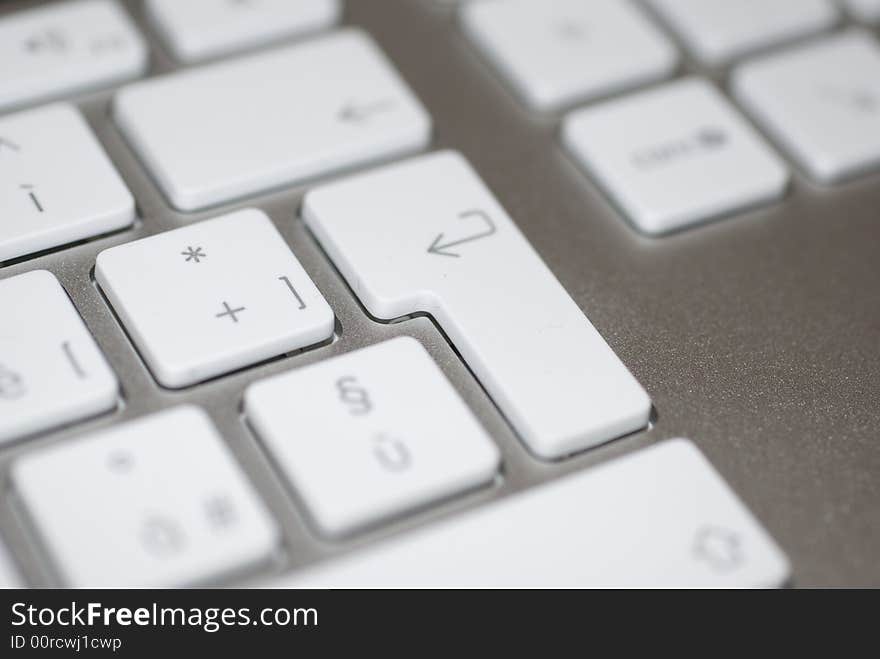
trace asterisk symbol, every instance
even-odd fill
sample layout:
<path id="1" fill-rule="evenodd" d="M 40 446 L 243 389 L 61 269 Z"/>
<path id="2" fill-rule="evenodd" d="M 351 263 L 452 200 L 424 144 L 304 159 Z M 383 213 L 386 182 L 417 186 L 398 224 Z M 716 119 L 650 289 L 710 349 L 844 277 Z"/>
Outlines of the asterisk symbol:
<path id="1" fill-rule="evenodd" d="M 200 263 L 200 258 L 206 258 L 207 255 L 204 253 L 201 247 L 194 248 L 189 246 L 186 251 L 181 252 L 181 254 L 187 257 L 185 261 L 186 262 L 194 261 L 196 263 Z"/>

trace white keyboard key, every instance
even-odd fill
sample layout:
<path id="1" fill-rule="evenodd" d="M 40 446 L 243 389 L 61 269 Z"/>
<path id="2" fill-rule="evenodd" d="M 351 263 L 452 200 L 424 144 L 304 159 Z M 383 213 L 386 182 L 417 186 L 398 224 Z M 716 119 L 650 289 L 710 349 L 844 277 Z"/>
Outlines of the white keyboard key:
<path id="1" fill-rule="evenodd" d="M 488 483 L 498 471 L 500 453 L 423 347 L 413 338 L 399 338 L 253 384 L 244 395 L 247 418 L 288 477 L 322 533 L 333 536 L 346 534 L 385 518 Z"/>
<path id="2" fill-rule="evenodd" d="M 784 194 L 790 176 L 785 164 L 763 141 L 757 133 L 710 83 L 698 78 L 690 78 L 571 113 L 566 119 L 562 133 L 564 143 L 579 162 L 598 179 L 610 195 L 640 230 L 651 235 L 659 235 L 779 198 Z"/>
<path id="3" fill-rule="evenodd" d="M 603 340 L 467 162 L 456 152 L 440 152 L 360 175 L 310 191 L 303 202 L 304 219 L 371 314 L 387 320 L 422 311 L 433 315 L 530 449 L 541 458 L 555 459 L 642 428 L 647 424 L 651 405 L 646 393 Z"/>
<path id="4" fill-rule="evenodd" d="M 466 4 L 462 11 L 463 25 L 474 41 L 500 70 L 529 105 L 540 110 L 550 109 L 668 76 L 677 67 L 678 55 L 670 41 L 627 0 L 558 0 L 550 3 L 545 0 L 496 0 Z"/>
<path id="5" fill-rule="evenodd" d="M 40 270 L 30 272 L 0 281 L 0 309 L 7 310 L 0 322 L 0 443 L 70 423 L 111 410 L 117 405 L 118 384 L 115 376 L 67 295 L 55 277 L 49 272 Z"/>
<path id="6" fill-rule="evenodd" d="M 52 3 L 48 6 L 6 15 L 0 21 L 0 109 L 107 85 L 139 75 L 147 68 L 148 52 L 140 36 L 122 9 L 112 0 L 79 0 L 75 2 Z"/>
<path id="7" fill-rule="evenodd" d="M 12 559 L 5 547 L 0 542 L 0 589 L 18 588 L 22 587 L 22 582 L 19 574 L 13 563 Z"/>
<path id="8" fill-rule="evenodd" d="M 833 26 L 838 18 L 837 10 L 829 0 L 648 0 L 662 17 L 675 29 L 694 55 L 707 64 L 718 65 L 755 50 L 771 46 L 815 33 Z"/>
<path id="9" fill-rule="evenodd" d="M 105 250 L 97 258 L 95 277 L 157 380 L 167 388 L 185 387 L 219 375 L 330 339 L 334 330 L 334 314 L 270 220 L 260 210 L 247 209 Z"/>
<path id="10" fill-rule="evenodd" d="M 72 442 L 68 442 L 25 456 L 12 465 L 12 480 L 25 509 L 68 587 L 171 587 L 204 582 L 267 560 L 278 545 L 277 527 L 203 411 L 194 407 L 178 407 Z"/>
<path id="11" fill-rule="evenodd" d="M 146 0 L 145 7 L 148 17 L 156 27 L 176 58 L 181 61 L 190 62 L 262 45 L 281 38 L 326 28 L 337 21 L 341 10 L 339 0 L 261 0 L 257 1 L 225 0 Z"/>
<path id="12" fill-rule="evenodd" d="M 789 574 L 789 564 L 783 553 L 690 441 L 672 440 L 602 466 L 561 479 L 476 510 L 302 572 L 261 584 L 273 587 L 382 587 L 766 587 L 783 585 Z"/>
<path id="13" fill-rule="evenodd" d="M 772 136 L 784 146 L 813 178 L 822 183 L 832 183 L 880 167 L 880 45 L 872 35 L 859 29 L 853 30 L 795 49 L 747 63 L 734 72 L 731 84 L 735 94 Z"/>
<path id="14" fill-rule="evenodd" d="M 849 13 L 854 17 L 862 21 L 874 23 L 880 21 L 880 0 L 844 0 L 844 4 Z"/>
<path id="15" fill-rule="evenodd" d="M 135 219 L 135 203 L 129 191 L 85 121 L 71 105 L 59 104 L 0 117 L 0 250 L 0 262 L 129 226 Z"/>
<path id="16" fill-rule="evenodd" d="M 120 126 L 148 166 L 174 207 L 192 210 L 372 161 L 419 149 L 429 143 L 431 122 L 427 113 L 370 38 L 357 30 L 347 30 L 316 40 L 131 85 L 116 97 L 115 115 Z"/>

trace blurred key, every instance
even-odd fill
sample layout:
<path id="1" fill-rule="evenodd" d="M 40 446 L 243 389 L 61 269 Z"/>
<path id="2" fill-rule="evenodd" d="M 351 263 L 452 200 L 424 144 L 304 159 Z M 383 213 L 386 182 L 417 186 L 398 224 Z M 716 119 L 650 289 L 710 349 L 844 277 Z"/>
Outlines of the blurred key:
<path id="1" fill-rule="evenodd" d="M 62 2 L 6 15 L 0 21 L 0 109 L 107 85 L 139 75 L 147 68 L 148 52 L 142 39 L 125 13 L 114 0 L 77 0 L 72 2 Z"/>
<path id="2" fill-rule="evenodd" d="M 189 585 L 217 579 L 267 560 L 276 546 L 279 530 L 220 438 L 212 423 L 200 408 L 177 407 L 78 440 L 70 441 L 30 454 L 12 464 L 12 482 L 40 539 L 46 544 L 66 587 L 168 587 Z"/>
<path id="3" fill-rule="evenodd" d="M 145 7 L 148 16 L 178 60 L 190 62 L 266 44 L 281 38 L 306 33 L 327 27 L 337 21 L 341 10 L 340 0 L 254 0 L 146 0 Z"/>
<path id="4" fill-rule="evenodd" d="M 263 580 L 262 586 L 289 588 L 533 587 L 537 588 L 660 587 L 767 587 L 783 585 L 789 574 L 789 561 L 690 440 L 674 439 L 589 470 L 577 473 L 469 512 L 390 539 L 355 553 L 279 578 Z"/>
<path id="5" fill-rule="evenodd" d="M 627 0 L 554 0 L 488 0 L 464 5 L 461 16 L 465 30 L 529 105 L 540 110 L 550 109 L 667 76 L 674 70 L 679 58 L 670 41 L 642 15 L 641 11 Z"/>
<path id="6" fill-rule="evenodd" d="M 733 73 L 732 87 L 737 98 L 774 137 L 792 153 L 804 169 L 816 180 L 823 183 L 834 183 L 880 167 L 880 44 L 873 35 L 860 29 L 854 29 L 811 44 L 746 63 Z"/>
<path id="7" fill-rule="evenodd" d="M 839 15 L 830 0 L 647 0 L 674 29 L 697 58 L 710 65 L 719 65 L 750 52 L 818 32 L 833 26 Z"/>
<path id="8" fill-rule="evenodd" d="M 786 165 L 711 83 L 698 78 L 688 78 L 576 111 L 566 118 L 562 133 L 564 143 L 586 170 L 595 177 L 635 225 L 644 233 L 658 235 L 777 199 L 784 194 L 789 178 Z"/>

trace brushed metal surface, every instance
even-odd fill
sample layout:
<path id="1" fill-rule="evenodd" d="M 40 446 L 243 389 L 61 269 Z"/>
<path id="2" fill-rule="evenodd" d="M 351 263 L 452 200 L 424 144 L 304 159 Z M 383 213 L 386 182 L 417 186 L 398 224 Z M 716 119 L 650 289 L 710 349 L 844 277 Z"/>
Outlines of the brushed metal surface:
<path id="1" fill-rule="evenodd" d="M 580 306 L 653 397 L 657 416 L 652 428 L 557 463 L 540 462 L 528 454 L 485 393 L 430 319 L 421 316 L 387 324 L 370 319 L 297 216 L 305 186 L 284 189 L 199 213 L 182 214 L 171 209 L 109 118 L 110 90 L 74 98 L 136 197 L 140 222 L 129 230 L 0 266 L 0 279 L 42 267 L 57 274 L 123 383 L 117 412 L 0 449 L 0 529 L 32 585 L 58 583 L 41 547 L 21 515 L 8 478 L 9 462 L 18 455 L 181 402 L 203 405 L 284 529 L 284 544 L 263 574 L 293 568 L 591 465 L 672 436 L 692 437 L 791 557 L 795 586 L 880 586 L 880 209 L 880 174 L 831 188 L 816 187 L 798 173 L 784 202 L 658 240 L 638 235 L 563 151 L 558 140 L 559 115 L 534 115 L 523 107 L 463 37 L 450 6 L 428 0 L 348 0 L 343 22 L 362 26 L 375 37 L 428 108 L 436 122 L 433 148 L 459 148 L 471 161 Z M 400 519 L 344 542 L 324 542 L 312 532 L 302 506 L 290 492 L 241 415 L 242 390 L 252 381 L 402 334 L 421 340 L 497 441 L 503 453 L 504 470 L 496 485 Z M 163 390 L 152 378 L 90 277 L 97 253 L 108 247 L 249 205 L 267 211 L 338 316 L 338 336 L 331 344 L 271 361 L 183 391 Z M 152 42 L 151 76 L 176 68 L 143 19 L 138 1 L 125 2 Z M 0 15 L 39 3 L 32 1 L 0 1 Z M 724 85 L 725 71 L 705 72 Z M 686 61 L 681 73 L 700 69 Z"/>

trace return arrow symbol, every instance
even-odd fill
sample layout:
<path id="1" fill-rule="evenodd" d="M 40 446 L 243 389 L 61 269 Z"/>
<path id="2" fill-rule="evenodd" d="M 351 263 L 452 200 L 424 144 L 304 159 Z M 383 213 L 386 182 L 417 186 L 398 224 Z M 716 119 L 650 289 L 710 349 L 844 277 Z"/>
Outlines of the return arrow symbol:
<path id="1" fill-rule="evenodd" d="M 485 238 L 496 233 L 496 228 L 494 223 L 491 219 L 485 212 L 477 210 L 470 210 L 459 214 L 459 219 L 464 219 L 474 217 L 480 218 L 486 225 L 489 228 L 479 233 L 460 239 L 447 242 L 443 242 L 445 234 L 441 233 L 436 237 L 427 250 L 428 254 L 433 254 L 458 258 L 462 255 L 449 251 L 450 248 Z"/>

